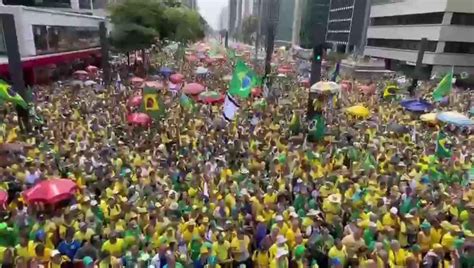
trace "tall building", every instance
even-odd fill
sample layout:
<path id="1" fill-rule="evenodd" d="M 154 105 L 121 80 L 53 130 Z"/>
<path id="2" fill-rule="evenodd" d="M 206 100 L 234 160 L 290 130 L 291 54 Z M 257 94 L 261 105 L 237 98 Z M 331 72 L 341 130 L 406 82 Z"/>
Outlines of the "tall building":
<path id="1" fill-rule="evenodd" d="M 367 22 L 369 18 L 370 4 L 370 0 L 331 0 L 330 4 L 328 21 L 327 23 L 326 42 L 332 44 L 334 50 L 349 53 L 355 51 L 363 51 L 365 32 L 367 29 Z"/>
<path id="2" fill-rule="evenodd" d="M 312 48 L 314 44 L 317 39 L 325 39 L 324 33 L 327 26 L 329 11 L 330 0 L 305 0 L 301 25 L 300 40 L 300 46 L 307 48 Z"/>
<path id="3" fill-rule="evenodd" d="M 23 67 L 25 80 L 29 83 L 38 82 L 43 75 L 49 72 L 51 66 L 55 66 L 55 70 L 65 70 L 70 69 L 74 62 L 84 61 L 93 64 L 100 63 L 100 47 L 99 26 L 100 22 L 106 22 L 105 17 L 91 15 L 91 0 L 79 0 L 51 0 L 37 1 L 3 0 L 3 5 L 0 4 L 0 13 L 13 15 L 16 27 L 16 33 L 18 41 L 18 45 Z M 4 37 L 4 33 L 7 29 L 0 28 L 0 76 L 8 76 L 8 60 Z"/>
<path id="4" fill-rule="evenodd" d="M 192 9 L 197 9 L 197 1 L 195 0 L 182 0 L 182 3 L 188 7 Z"/>
<path id="5" fill-rule="evenodd" d="M 233 35 L 235 33 L 238 26 L 238 24 L 236 24 L 237 16 L 237 0 L 229 0 L 229 19 L 228 28 L 230 35 Z"/>
<path id="6" fill-rule="evenodd" d="M 229 29 L 229 6 L 227 6 L 222 9 L 220 14 L 219 17 L 219 30 L 225 30 Z"/>
<path id="7" fill-rule="evenodd" d="M 413 70 L 417 58 L 417 54 L 422 37 L 428 39 L 426 50 L 423 60 L 423 72 L 426 76 L 434 74 L 442 75 L 454 66 L 455 73 L 467 72 L 473 74 L 474 70 L 474 7 L 473 0 L 390 0 L 374 0 L 370 13 L 370 23 L 367 33 L 367 44 L 364 51 L 365 55 L 384 59 L 388 68 L 409 71 Z"/>
<path id="8" fill-rule="evenodd" d="M 290 1 L 280 0 L 279 13 L 278 21 L 276 31 L 276 35 L 275 40 L 280 41 L 284 41 L 290 43 L 292 40 L 293 24 L 295 1 Z"/>

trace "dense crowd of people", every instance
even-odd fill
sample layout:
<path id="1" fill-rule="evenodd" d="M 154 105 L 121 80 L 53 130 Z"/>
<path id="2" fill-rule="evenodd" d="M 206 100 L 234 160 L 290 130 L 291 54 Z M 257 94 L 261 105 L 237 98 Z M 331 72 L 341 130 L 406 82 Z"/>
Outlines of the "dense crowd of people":
<path id="1" fill-rule="evenodd" d="M 26 141 L 33 146 L 19 162 L 1 168 L 0 188 L 9 192 L 8 202 L 0 212 L 0 267 L 196 267 L 254 267 L 258 268 L 345 267 L 389 268 L 406 267 L 474 267 L 474 182 L 470 176 L 474 161 L 474 139 L 470 132 L 451 125 L 427 124 L 419 120 L 419 115 L 404 110 L 396 100 L 385 100 L 379 96 L 362 96 L 356 90 L 325 112 L 330 115 L 324 140 L 313 143 L 304 140 L 305 131 L 290 131 L 290 120 L 294 117 L 305 118 L 308 92 L 289 77 L 281 78 L 279 94 L 263 106 L 252 105 L 256 99 L 243 100 L 236 119 L 228 124 L 221 119 L 221 107 L 197 104 L 193 110 L 180 107 L 179 98 L 164 89 L 160 94 L 166 106 L 166 116 L 147 129 L 128 125 L 126 121 L 127 101 L 133 91 L 117 92 L 111 89 L 99 93 L 89 89 L 43 87 L 36 91 L 36 108 L 45 120 L 33 135 L 21 135 L 16 126 L 15 112 L 4 113 L 2 128 L 4 142 Z M 56 204 L 27 203 L 20 192 L 50 178 L 71 178 L 80 188 L 73 199 Z M 471 91 L 456 91 L 448 108 L 436 107 L 437 110 L 451 109 L 467 113 L 473 96 Z M 448 134 L 452 156 L 445 158 L 436 157 L 436 135 L 441 128 Z M 370 117 L 363 119 L 346 115 L 343 108 L 360 103 L 371 111 Z M 411 130 L 403 133 L 386 128 L 394 122 Z M 220 77 L 214 75 L 208 83 L 225 87 Z M 186 80 L 191 81 L 192 74 L 185 72 Z M 422 87 L 421 92 L 428 95 L 430 90 Z"/>

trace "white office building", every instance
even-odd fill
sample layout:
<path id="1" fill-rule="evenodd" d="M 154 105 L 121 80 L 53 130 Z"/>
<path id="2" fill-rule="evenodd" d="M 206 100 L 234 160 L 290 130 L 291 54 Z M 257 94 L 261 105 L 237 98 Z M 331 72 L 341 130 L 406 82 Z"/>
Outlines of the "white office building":
<path id="1" fill-rule="evenodd" d="M 387 68 L 412 70 L 416 61 L 421 38 L 427 38 L 426 51 L 423 60 L 423 74 L 428 75 L 436 74 L 442 75 L 453 67 L 456 74 L 464 72 L 474 74 L 474 0 L 372 0 L 370 16 L 370 23 L 367 33 L 367 42 L 364 53 L 365 55 L 385 59 Z"/>

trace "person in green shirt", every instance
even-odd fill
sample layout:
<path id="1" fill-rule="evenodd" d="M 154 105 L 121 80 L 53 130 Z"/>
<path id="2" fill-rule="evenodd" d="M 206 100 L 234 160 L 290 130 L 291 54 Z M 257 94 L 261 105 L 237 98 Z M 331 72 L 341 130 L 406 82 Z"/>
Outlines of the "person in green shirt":
<path id="1" fill-rule="evenodd" d="M 15 228 L 8 227 L 8 224 L 4 222 L 0 222 L 0 247 L 14 247 L 17 243 L 17 239 L 19 236 L 17 232 L 16 233 Z"/>

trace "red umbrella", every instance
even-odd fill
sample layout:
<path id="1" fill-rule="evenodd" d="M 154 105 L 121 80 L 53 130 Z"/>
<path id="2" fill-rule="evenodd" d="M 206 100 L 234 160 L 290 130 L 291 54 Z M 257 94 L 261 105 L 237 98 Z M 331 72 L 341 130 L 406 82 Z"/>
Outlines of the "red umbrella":
<path id="1" fill-rule="evenodd" d="M 310 83 L 309 79 L 302 79 L 304 80 L 300 81 L 300 85 L 306 88 L 310 88 Z"/>
<path id="2" fill-rule="evenodd" d="M 0 206 L 2 206 L 6 205 L 8 198 L 8 193 L 2 190 L 0 190 Z"/>
<path id="3" fill-rule="evenodd" d="M 143 83 L 144 81 L 145 80 L 139 77 L 133 77 L 132 79 L 131 77 L 131 82 L 134 83 Z"/>
<path id="4" fill-rule="evenodd" d="M 204 91 L 205 89 L 203 85 L 196 83 L 189 83 L 184 86 L 183 91 L 186 94 L 196 95 Z"/>
<path id="5" fill-rule="evenodd" d="M 177 84 L 182 83 L 184 79 L 184 75 L 183 75 L 179 73 L 175 73 L 177 74 L 172 74 L 169 79 L 172 83 Z"/>
<path id="6" fill-rule="evenodd" d="M 254 88 L 251 91 L 252 96 L 255 97 L 260 97 L 262 94 L 262 89 L 258 87 Z"/>
<path id="7" fill-rule="evenodd" d="M 128 106 L 133 107 L 137 107 L 141 105 L 143 101 L 143 97 L 141 95 L 138 95 L 131 97 L 128 102 Z"/>
<path id="8" fill-rule="evenodd" d="M 53 204 L 73 197 L 74 194 L 77 189 L 77 185 L 74 181 L 67 179 L 48 179 L 40 182 L 31 188 L 26 190 L 22 193 L 24 200 L 28 203 L 32 203 L 39 202 Z"/>
<path id="9" fill-rule="evenodd" d="M 152 120 L 150 116 L 148 114 L 144 113 L 132 113 L 127 116 L 127 122 L 130 124 L 140 126 L 148 126 L 151 124 Z"/>

